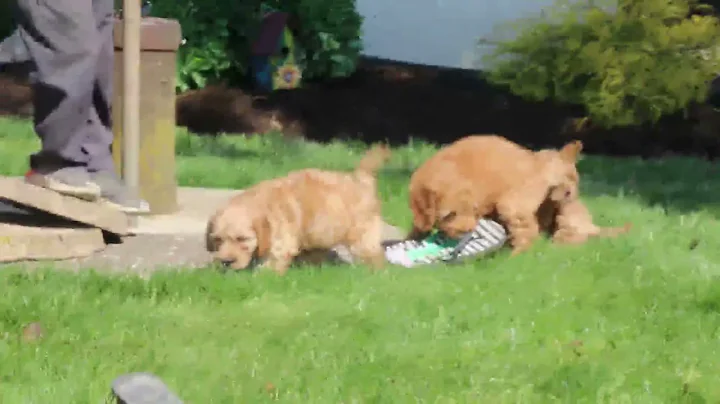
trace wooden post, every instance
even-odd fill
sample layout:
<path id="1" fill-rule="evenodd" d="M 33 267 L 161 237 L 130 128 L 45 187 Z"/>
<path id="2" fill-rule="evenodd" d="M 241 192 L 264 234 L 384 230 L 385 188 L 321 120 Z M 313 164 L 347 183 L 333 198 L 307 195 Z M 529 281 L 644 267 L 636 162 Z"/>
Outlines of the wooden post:
<path id="1" fill-rule="evenodd" d="M 140 19 L 140 71 L 141 83 L 138 103 L 129 102 L 124 93 L 128 87 L 125 84 L 125 21 L 119 19 L 115 21 L 114 34 L 114 45 L 116 58 L 114 71 L 113 118 L 114 125 L 113 158 L 117 171 L 125 177 L 127 172 L 135 167 L 125 167 L 135 161 L 139 162 L 138 175 L 138 192 L 150 205 L 150 214 L 170 214 L 178 209 L 175 152 L 176 95 L 175 90 L 176 58 L 182 35 L 180 24 L 176 20 L 148 17 Z M 126 144 L 132 147 L 133 141 L 127 142 L 125 132 L 130 136 L 130 130 L 124 130 L 125 112 L 128 108 L 134 112 L 140 111 L 139 120 L 140 149 L 136 159 L 125 157 L 135 149 L 126 150 Z"/>
<path id="2" fill-rule="evenodd" d="M 139 190 L 140 115 L 140 34 L 141 12 L 141 0 L 123 0 L 123 87 L 123 154 L 122 175 L 126 184 L 131 191 L 137 194 Z"/>

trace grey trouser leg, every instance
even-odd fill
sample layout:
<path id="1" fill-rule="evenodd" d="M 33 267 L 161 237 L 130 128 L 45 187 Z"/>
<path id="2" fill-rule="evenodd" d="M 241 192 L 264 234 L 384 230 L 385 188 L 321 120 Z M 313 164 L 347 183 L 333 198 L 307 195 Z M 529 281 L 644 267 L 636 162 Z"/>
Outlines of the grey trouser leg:
<path id="1" fill-rule="evenodd" d="M 20 33 L 37 68 L 37 79 L 34 85 L 34 113 L 35 129 L 42 142 L 42 150 L 31 157 L 31 167 L 60 164 L 87 166 L 89 170 L 113 170 L 113 163 L 110 149 L 112 141 L 110 112 L 113 60 L 112 30 L 113 26 L 113 0 L 18 0 Z"/>

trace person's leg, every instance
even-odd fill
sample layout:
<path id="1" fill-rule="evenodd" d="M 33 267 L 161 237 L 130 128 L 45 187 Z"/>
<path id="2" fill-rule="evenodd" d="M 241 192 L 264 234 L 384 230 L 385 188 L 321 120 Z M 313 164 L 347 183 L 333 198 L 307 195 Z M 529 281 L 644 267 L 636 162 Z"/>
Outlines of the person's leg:
<path id="1" fill-rule="evenodd" d="M 103 171 L 114 172 L 114 164 L 111 149 L 113 139 L 111 115 L 113 74 L 114 67 L 113 28 L 113 0 L 91 0 L 95 24 L 99 41 L 93 84 L 91 92 L 91 102 L 87 124 L 83 129 L 83 147 L 89 155 L 88 168 L 91 172 Z"/>
<path id="2" fill-rule="evenodd" d="M 92 0 L 93 9 L 98 35 L 101 40 L 98 53 L 95 75 L 95 81 L 92 96 L 92 103 L 89 120 L 83 131 L 85 140 L 83 146 L 90 157 L 88 167 L 92 180 L 100 186 L 102 198 L 119 209 L 129 213 L 138 213 L 150 211 L 147 203 L 134 195 L 123 183 L 116 174 L 111 149 L 113 139 L 111 110 L 113 93 L 114 49 L 113 38 L 114 16 L 114 0 Z"/>
<path id="3" fill-rule="evenodd" d="M 113 0 L 18 0 L 20 33 L 37 67 L 37 82 L 34 87 L 35 125 L 42 142 L 42 150 L 31 157 L 31 173 L 27 176 L 28 182 L 85 199 L 96 199 L 100 196 L 116 207 L 128 213 L 149 211 L 147 203 L 132 197 L 114 174 L 112 157 L 110 149 L 112 141 L 110 104 L 112 99 L 113 47 L 112 39 L 113 19 Z"/>
<path id="4" fill-rule="evenodd" d="M 29 182 L 63 193 L 89 199 L 96 199 L 100 193 L 99 187 L 90 180 L 86 167 L 90 156 L 82 149 L 83 137 L 80 130 L 86 124 L 91 108 L 95 66 L 99 42 L 90 0 L 17 0 L 19 32 L 35 65 L 37 74 L 33 89 L 34 119 L 36 131 L 42 142 L 42 149 L 30 158 L 31 173 L 27 177 Z"/>

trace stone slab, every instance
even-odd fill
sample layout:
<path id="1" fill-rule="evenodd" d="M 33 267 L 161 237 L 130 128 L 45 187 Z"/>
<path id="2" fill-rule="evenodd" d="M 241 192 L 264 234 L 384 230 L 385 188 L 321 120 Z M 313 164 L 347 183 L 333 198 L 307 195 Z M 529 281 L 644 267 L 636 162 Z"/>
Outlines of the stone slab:
<path id="1" fill-rule="evenodd" d="M 204 235 L 209 217 L 232 197 L 242 192 L 242 190 L 199 188 L 182 187 L 178 189 L 178 198 L 179 210 L 172 214 L 164 215 L 140 216 L 136 227 L 132 229 L 132 233 L 137 235 L 174 236 L 190 251 L 194 251 L 190 264 L 197 264 L 204 261 L 205 265 L 210 264 L 210 255 L 199 253 L 198 248 L 204 247 Z M 326 257 L 311 255 L 301 257 L 302 261 L 318 264 L 323 261 L 353 263 L 352 257 L 347 248 L 339 245 Z M 383 230 L 383 241 L 391 241 L 404 239 L 405 233 L 400 229 L 385 222 Z M 168 264 L 177 262 L 177 254 L 169 250 L 164 252 L 168 257 Z M 188 239 L 197 240 L 198 246 L 187 244 Z M 112 246 L 108 250 L 115 250 Z"/>
<path id="2" fill-rule="evenodd" d="M 178 198 L 179 210 L 172 214 L 164 215 L 142 216 L 138 217 L 138 225 L 132 229 L 132 234 L 147 234 L 204 235 L 208 219 L 215 211 L 232 197 L 242 192 L 241 190 L 180 187 L 178 191 Z M 396 227 L 386 223 L 383 232 L 383 240 L 396 240 L 404 238 L 404 232 Z"/>
<path id="3" fill-rule="evenodd" d="M 123 237 L 121 244 L 109 244 L 89 255 L 73 257 L 53 264 L 56 268 L 79 271 L 91 268 L 118 273 L 130 272 L 145 276 L 162 269 L 189 269 L 203 267 L 211 264 L 211 256 L 205 249 L 204 234 L 208 218 L 219 207 L 232 197 L 243 191 L 237 190 L 194 188 L 180 187 L 178 191 L 179 210 L 173 214 L 152 216 L 139 216 L 137 228 L 132 229 L 133 237 Z M 339 247 L 330 257 L 318 257 L 318 263 L 325 260 L 348 262 L 352 261 L 346 248 Z M 399 229 L 388 224 L 384 228 L 384 239 L 401 239 L 405 234 Z M 0 205 L 0 213 L 28 213 L 27 209 L 21 209 Z M 77 230 L 90 227 L 74 223 Z M 306 261 L 315 262 L 315 257 L 308 257 Z M 39 263 L 29 263 L 30 267 L 36 267 Z M 0 238 L 4 233 L 0 223 Z M 59 259 L 49 257 L 40 259 Z"/>
<path id="4" fill-rule="evenodd" d="M 127 215 L 109 206 L 100 203 L 83 201 L 77 198 L 62 195 L 46 189 L 25 183 L 22 178 L 12 177 L 0 177 L 0 200 L 12 201 L 17 204 L 68 219 L 72 221 L 98 228 L 117 235 L 127 235 L 129 231 Z"/>
<path id="5" fill-rule="evenodd" d="M 86 257 L 103 249 L 106 244 L 101 230 L 45 215 L 33 215 L 25 213 L 0 212 L 0 262 L 9 262 L 35 260 L 60 260 Z"/>
<path id="6" fill-rule="evenodd" d="M 172 214 L 141 216 L 137 217 L 137 225 L 130 231 L 134 234 L 143 235 L 157 234 L 174 235 L 193 235 L 204 234 L 209 217 L 221 206 L 234 196 L 242 192 L 241 190 L 183 187 L 179 187 L 177 193 L 177 197 L 179 209 Z"/>

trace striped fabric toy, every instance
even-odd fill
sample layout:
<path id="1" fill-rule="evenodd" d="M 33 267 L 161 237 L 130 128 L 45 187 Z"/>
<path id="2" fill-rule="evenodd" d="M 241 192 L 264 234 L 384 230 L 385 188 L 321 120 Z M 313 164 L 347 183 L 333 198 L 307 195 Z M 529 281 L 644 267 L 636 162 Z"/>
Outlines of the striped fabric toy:
<path id="1" fill-rule="evenodd" d="M 501 224 L 491 220 L 481 219 L 473 232 L 469 233 L 459 240 L 450 239 L 440 232 L 435 232 L 425 239 L 420 241 L 410 240 L 403 241 L 387 246 L 385 250 L 386 258 L 390 263 L 407 267 L 411 267 L 439 262 L 448 262 L 459 261 L 467 258 L 484 254 L 494 251 L 502 247 L 508 239 L 507 232 Z"/>

